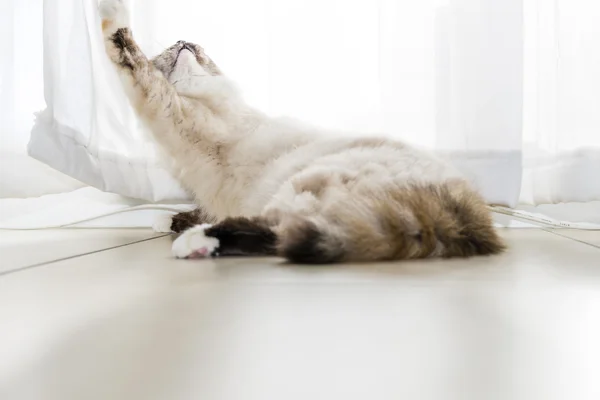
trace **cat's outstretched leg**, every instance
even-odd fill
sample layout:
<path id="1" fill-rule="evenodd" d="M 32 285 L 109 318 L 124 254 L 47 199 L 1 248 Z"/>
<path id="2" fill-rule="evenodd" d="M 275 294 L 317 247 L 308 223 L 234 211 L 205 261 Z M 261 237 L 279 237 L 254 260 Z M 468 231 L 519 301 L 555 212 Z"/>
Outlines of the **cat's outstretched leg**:
<path id="1" fill-rule="evenodd" d="M 138 113 L 153 122 L 158 123 L 164 122 L 170 125 L 182 123 L 183 117 L 183 100 L 177 93 L 173 87 L 145 56 L 133 38 L 130 27 L 130 19 L 127 0 L 100 0 L 99 9 L 102 20 L 102 28 L 106 51 L 112 62 L 116 65 L 132 104 Z"/>
<path id="2" fill-rule="evenodd" d="M 153 228 L 156 232 L 167 233 L 181 233 L 197 225 L 206 224 L 211 224 L 216 222 L 216 218 L 208 214 L 201 206 L 188 212 L 183 212 L 173 215 L 161 215 L 154 221 Z"/>
<path id="3" fill-rule="evenodd" d="M 172 248 L 173 255 L 178 258 L 204 258 L 208 257 L 242 255 L 246 256 L 271 255 L 276 255 L 277 236 L 262 217 L 249 219 L 240 217 L 238 218 L 228 218 L 214 225 L 206 224 L 195 226 L 185 231 L 179 238 L 174 241 Z"/>

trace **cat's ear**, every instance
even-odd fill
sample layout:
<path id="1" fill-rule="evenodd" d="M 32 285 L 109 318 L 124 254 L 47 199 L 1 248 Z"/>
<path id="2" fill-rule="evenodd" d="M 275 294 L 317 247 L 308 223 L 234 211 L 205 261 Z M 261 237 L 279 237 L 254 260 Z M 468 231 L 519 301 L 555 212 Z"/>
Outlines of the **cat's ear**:
<path id="1" fill-rule="evenodd" d="M 121 28 L 128 28 L 130 25 L 130 0 L 100 0 L 99 5 L 99 13 L 102 20 L 102 28 L 105 33 L 109 32 L 113 32 Z"/>

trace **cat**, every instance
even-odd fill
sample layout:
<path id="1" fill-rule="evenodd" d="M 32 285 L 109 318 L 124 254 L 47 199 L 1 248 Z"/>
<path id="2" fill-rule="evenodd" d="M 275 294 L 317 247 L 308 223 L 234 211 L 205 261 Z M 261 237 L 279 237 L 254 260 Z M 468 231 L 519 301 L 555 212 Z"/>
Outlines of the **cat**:
<path id="1" fill-rule="evenodd" d="M 272 118 L 246 104 L 237 89 L 199 45 L 184 41 L 178 42 L 153 59 L 147 59 L 134 40 L 129 23 L 128 5 L 122 0 L 101 0 L 99 6 L 106 52 L 117 69 L 131 103 L 141 119 L 148 125 L 156 142 L 172 158 L 173 172 L 200 206 L 195 210 L 159 220 L 155 225 L 156 230 L 181 233 L 172 246 L 173 256 L 180 258 L 197 258 L 230 255 L 278 255 L 294 263 L 309 264 L 384 261 L 438 257 L 462 257 L 497 254 L 506 248 L 495 230 L 486 203 L 456 169 L 431 154 L 402 142 L 382 137 L 341 137 L 291 120 Z"/>

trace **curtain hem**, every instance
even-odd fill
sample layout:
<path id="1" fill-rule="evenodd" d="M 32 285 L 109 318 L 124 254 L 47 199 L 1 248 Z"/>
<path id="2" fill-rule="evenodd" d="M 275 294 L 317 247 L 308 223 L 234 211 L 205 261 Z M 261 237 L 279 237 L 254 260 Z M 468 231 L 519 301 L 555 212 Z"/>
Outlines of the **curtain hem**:
<path id="1" fill-rule="evenodd" d="M 39 115 L 32 130 L 28 150 L 30 156 L 67 175 L 103 191 L 152 202 L 161 202 L 168 201 L 185 202 L 191 198 L 166 169 L 158 165 L 149 163 L 137 163 L 124 157 L 109 152 L 94 154 L 76 138 L 83 137 L 80 133 L 61 124 L 51 117 L 48 109 Z M 161 182 L 161 185 L 154 185 L 153 182 Z"/>

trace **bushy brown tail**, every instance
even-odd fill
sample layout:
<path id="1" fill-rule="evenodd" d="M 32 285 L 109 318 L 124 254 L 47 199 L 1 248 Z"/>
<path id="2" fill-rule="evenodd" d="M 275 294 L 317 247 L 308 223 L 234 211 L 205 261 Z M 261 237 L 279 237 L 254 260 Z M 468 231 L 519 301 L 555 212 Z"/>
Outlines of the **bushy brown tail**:
<path id="1" fill-rule="evenodd" d="M 458 183 L 452 185 L 437 185 L 406 187 L 375 194 L 362 203 L 343 205 L 324 216 L 320 222 L 299 218 L 283 227 L 279 234 L 278 253 L 293 263 L 310 264 L 325 264 L 343 262 L 364 262 L 423 258 L 435 256 L 444 257 L 465 257 L 496 254 L 504 250 L 505 246 L 493 226 L 490 214 L 484 201 L 466 185 Z"/>

